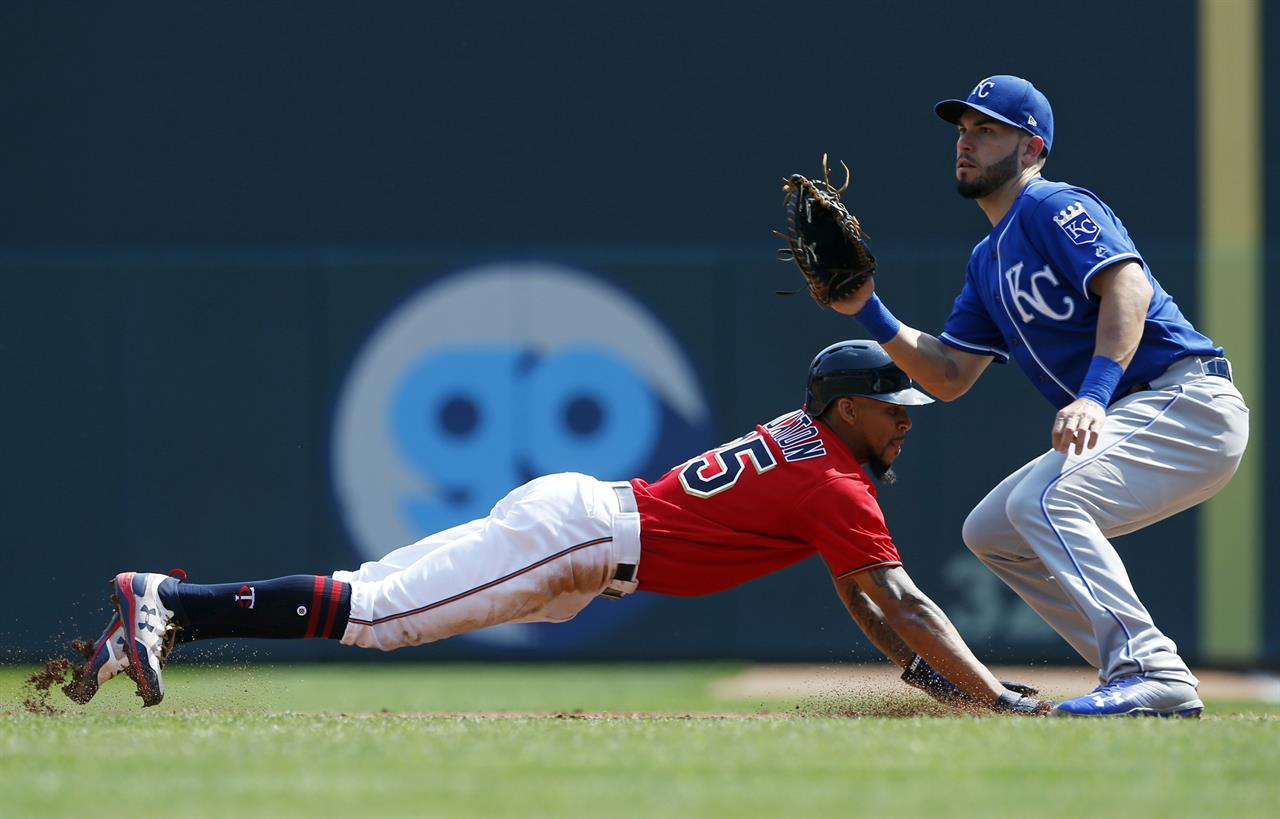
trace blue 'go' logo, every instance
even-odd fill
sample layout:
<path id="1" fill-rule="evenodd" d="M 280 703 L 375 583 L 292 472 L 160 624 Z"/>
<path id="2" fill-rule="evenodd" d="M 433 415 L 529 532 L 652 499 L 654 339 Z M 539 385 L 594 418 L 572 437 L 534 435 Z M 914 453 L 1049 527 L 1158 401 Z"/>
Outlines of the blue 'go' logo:
<path id="1" fill-rule="evenodd" d="M 412 493 L 402 499 L 402 512 L 420 532 L 429 533 L 487 514 L 494 501 L 512 488 L 540 475 L 574 470 L 606 479 L 626 479 L 639 473 L 648 462 L 660 431 L 660 410 L 651 391 L 628 364 L 606 351 L 578 344 L 539 357 L 524 346 L 460 347 L 429 353 L 406 371 L 392 399 L 392 428 L 403 455 L 421 475 L 437 482 L 445 490 L 430 497 Z"/>
<path id="2" fill-rule="evenodd" d="M 404 301 L 370 336 L 348 372 L 334 413 L 332 475 L 340 512 L 361 559 L 373 559 L 430 534 L 486 515 L 494 503 L 516 486 L 542 474 L 575 470 L 606 480 L 656 476 L 714 443 L 704 396 L 681 347 L 652 315 L 625 293 L 581 272 L 554 265 L 520 263 L 486 266 L 435 282 Z M 604 636 L 644 606 L 642 595 L 619 605 L 598 605 L 566 624 L 510 624 L 455 638 L 476 645 L 496 645 L 538 653 L 560 653 Z"/>

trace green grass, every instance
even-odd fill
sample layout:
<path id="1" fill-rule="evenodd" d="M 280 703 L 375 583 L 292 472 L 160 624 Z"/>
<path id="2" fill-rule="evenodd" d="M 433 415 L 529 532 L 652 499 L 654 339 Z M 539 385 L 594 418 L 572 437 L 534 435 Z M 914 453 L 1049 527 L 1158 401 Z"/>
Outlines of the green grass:
<path id="1" fill-rule="evenodd" d="M 52 717 L 27 714 L 17 706 L 26 669 L 0 669 L 0 816 L 61 816 L 952 816 L 1275 816 L 1280 800 L 1280 723 L 1277 705 L 1211 703 L 1214 714 L 1249 713 L 1255 718 L 1192 721 L 835 717 L 814 702 L 727 703 L 713 698 L 709 683 L 740 669 L 735 665 L 613 666 L 405 666 L 299 666 L 206 669 L 174 666 L 166 676 L 168 698 L 159 707 L 140 711 L 128 681 L 113 682 L 86 708 L 52 698 L 66 712 Z M 500 712 L 550 712 L 550 717 L 420 716 L 420 712 Z M 575 712 L 650 713 L 642 718 L 577 719 Z M 739 714 L 745 719 L 652 716 L 653 712 Z"/>

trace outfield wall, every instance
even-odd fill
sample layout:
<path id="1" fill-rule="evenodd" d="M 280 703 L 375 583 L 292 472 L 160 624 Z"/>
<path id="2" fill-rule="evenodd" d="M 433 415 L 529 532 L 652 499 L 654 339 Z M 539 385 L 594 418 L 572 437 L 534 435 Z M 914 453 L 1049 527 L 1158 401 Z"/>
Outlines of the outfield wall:
<path id="1" fill-rule="evenodd" d="M 476 515 L 511 485 L 538 473 L 573 468 L 610 478 L 648 476 L 799 404 L 811 354 L 859 328 L 803 299 L 771 295 L 796 283 L 792 267 L 773 260 L 782 173 L 814 170 L 824 149 L 855 168 L 851 203 L 869 225 L 883 272 L 878 287 L 902 319 L 926 329 L 940 328 L 985 221 L 950 190 L 951 134 L 929 109 L 995 70 L 1030 75 L 1055 103 L 1058 135 L 1046 175 L 1092 187 L 1119 212 L 1164 285 L 1197 321 L 1204 279 L 1197 100 L 1216 91 L 1202 80 L 1194 2 L 1172 2 L 1151 18 L 1138 6 L 1070 13 L 1005 4 L 972 35 L 999 44 L 1035 31 L 1035 49 L 961 48 L 951 7 L 736 3 L 733 16 L 658 2 L 640 15 L 574 4 L 545 7 L 386 5 L 375 20 L 354 7 L 249 6 L 198 12 L 57 12 L 55 5 L 0 11 L 16 81 L 0 92 L 9 121 L 0 205 L 0 451 L 5 455 L 4 552 L 18 578 L 0 605 L 0 659 L 31 659 L 98 620 L 104 580 L 120 569 L 186 568 L 197 582 L 331 571 Z M 1071 660 L 1071 652 L 967 553 L 958 536 L 965 514 L 1003 475 L 1044 449 L 1052 411 L 1017 372 L 995 366 L 961 402 L 918 409 L 897 485 L 880 495 L 909 570 L 984 655 L 1007 661 Z M 842 611 L 816 559 L 739 589 L 704 599 L 601 600 L 570 625 L 510 627 L 396 656 L 833 659 L 872 656 Z M 1249 454 L 1254 501 L 1209 523 L 1196 510 L 1119 541 L 1138 589 L 1160 625 L 1195 659 L 1280 664 L 1280 557 L 1273 545 L 1277 437 L 1258 434 Z M 818 19 L 835 33 L 817 69 L 859 79 L 840 86 L 796 85 L 796 63 L 776 39 L 783 26 L 808 29 Z M 1279 406 L 1261 324 L 1237 345 L 1261 383 L 1245 384 L 1259 434 Z M 1280 305 L 1280 290 L 1262 276 L 1232 298 L 1263 318 Z M 1279 215 L 1258 205 L 1257 258 L 1272 272 Z M 274 658 L 351 656 L 333 645 L 274 645 Z M 1262 54 L 1261 82 L 1280 75 L 1272 55 Z M 1265 191 L 1280 182 L 1273 160 L 1261 166 Z M 839 52 L 844 30 L 862 32 L 852 53 Z M 1275 132 L 1274 105 L 1259 118 L 1262 136 Z"/>
<path id="2" fill-rule="evenodd" d="M 799 404 L 811 354 L 858 329 L 802 298 L 778 299 L 770 290 L 789 279 L 790 269 L 751 248 L 619 248 L 513 251 L 489 257 L 401 248 L 378 254 L 217 255 L 13 265 L 7 271 L 12 385 L 21 386 L 6 409 L 10 463 L 22 465 L 7 492 L 13 554 L 50 556 L 48 582 L 21 584 L 16 611 L 43 611 L 47 630 L 11 631 L 6 643 L 28 654 L 95 607 L 105 578 L 120 569 L 185 567 L 194 579 L 242 579 L 349 567 L 418 536 L 472 518 L 513 484 L 535 473 L 574 468 L 607 478 L 656 477 L 669 466 Z M 897 485 L 880 494 L 911 575 L 946 607 L 968 637 L 1004 659 L 1069 658 L 1063 646 L 966 552 L 957 535 L 966 512 L 999 478 L 1040 451 L 1051 410 L 1014 370 L 994 366 L 968 398 L 916 410 Z M 484 640 L 451 641 L 417 656 L 744 656 L 774 659 L 822 659 L 864 654 L 816 559 L 727 594 L 692 600 L 641 595 L 624 602 L 600 601 L 572 625 L 513 627 Z M 1136 584 L 1165 627 L 1195 652 L 1196 600 L 1194 512 L 1123 539 Z M 926 327 L 945 319 L 952 270 L 945 251 L 928 254 L 886 241 L 876 249 L 899 273 L 882 290 L 901 315 Z M 1191 272 L 1157 247 L 1147 254 L 1172 285 Z M 585 430 L 570 417 L 574 399 L 599 413 L 597 425 Z M 590 350 L 583 373 L 564 373 L 565 349 Z M 561 337 L 559 330 L 598 313 L 617 317 Z M 478 418 L 470 428 L 456 420 L 468 404 Z"/>

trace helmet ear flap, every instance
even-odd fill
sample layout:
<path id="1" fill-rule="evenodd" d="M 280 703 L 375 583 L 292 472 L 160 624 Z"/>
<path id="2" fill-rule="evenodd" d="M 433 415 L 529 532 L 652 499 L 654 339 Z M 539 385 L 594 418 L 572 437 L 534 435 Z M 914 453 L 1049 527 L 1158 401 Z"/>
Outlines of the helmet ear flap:
<path id="1" fill-rule="evenodd" d="M 818 397 L 815 391 L 812 378 L 806 392 L 805 401 L 802 408 L 811 418 L 816 418 L 822 415 L 825 411 L 830 402 L 830 398 L 826 397 Z"/>

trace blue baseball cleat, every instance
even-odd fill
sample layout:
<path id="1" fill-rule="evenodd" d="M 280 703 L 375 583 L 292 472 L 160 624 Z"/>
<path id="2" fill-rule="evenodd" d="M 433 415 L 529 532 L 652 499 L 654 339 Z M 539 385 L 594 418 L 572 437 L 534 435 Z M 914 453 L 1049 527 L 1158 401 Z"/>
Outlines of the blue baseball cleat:
<path id="1" fill-rule="evenodd" d="M 113 613 L 112 617 L 102 634 L 87 653 L 85 666 L 74 681 L 63 688 L 64 693 L 71 699 L 80 704 L 88 703 L 97 692 L 100 686 L 113 677 L 125 670 L 129 663 L 125 650 L 125 641 L 122 623 L 118 613 Z"/>
<path id="2" fill-rule="evenodd" d="M 127 665 L 124 670 L 136 683 L 138 696 L 142 698 L 144 707 L 158 704 L 164 697 L 162 670 L 167 655 L 172 646 L 171 640 L 173 612 L 165 607 L 160 600 L 158 591 L 160 583 L 170 578 L 165 574 L 125 572 L 117 575 L 113 582 L 115 592 L 113 596 L 120 619 Z"/>
<path id="3" fill-rule="evenodd" d="M 1089 694 L 1061 702 L 1050 711 L 1050 716 L 1134 716 L 1185 717 L 1198 718 L 1203 710 L 1203 704 L 1193 686 L 1184 682 L 1138 676 L 1132 676 L 1117 679 L 1100 686 Z"/>

